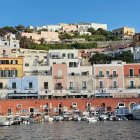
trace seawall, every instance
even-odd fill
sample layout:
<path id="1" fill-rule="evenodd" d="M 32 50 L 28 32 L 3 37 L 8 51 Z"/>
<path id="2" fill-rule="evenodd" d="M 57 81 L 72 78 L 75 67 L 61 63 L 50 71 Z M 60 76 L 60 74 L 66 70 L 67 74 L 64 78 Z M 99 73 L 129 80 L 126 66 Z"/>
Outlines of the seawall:
<path id="1" fill-rule="evenodd" d="M 0 114 L 2 115 L 15 114 L 26 113 L 30 113 L 32 109 L 30 108 L 33 108 L 34 112 L 45 112 L 47 108 L 51 114 L 52 113 L 57 112 L 58 109 L 61 108 L 69 110 L 73 108 L 78 109 L 82 111 L 85 111 L 87 108 L 87 106 L 98 107 L 104 106 L 110 110 L 108 111 L 114 111 L 114 110 L 118 105 L 118 103 L 125 103 L 125 106 L 129 108 L 132 103 L 140 103 L 140 98 L 98 98 L 100 99 L 94 98 L 89 99 L 83 98 L 78 98 L 80 99 L 74 98 L 70 99 L 32 99 L 14 100 L 0 100 Z M 76 106 L 72 106 L 76 104 Z"/>

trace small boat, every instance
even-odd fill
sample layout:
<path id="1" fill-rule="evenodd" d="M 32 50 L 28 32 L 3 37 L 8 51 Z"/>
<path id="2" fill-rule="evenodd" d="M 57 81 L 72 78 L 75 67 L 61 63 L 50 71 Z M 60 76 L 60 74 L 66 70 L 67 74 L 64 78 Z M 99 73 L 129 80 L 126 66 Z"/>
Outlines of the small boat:
<path id="1" fill-rule="evenodd" d="M 132 108 L 131 112 L 133 116 L 133 120 L 134 119 L 140 120 L 140 105 L 138 104 L 134 104 Z"/>
<path id="2" fill-rule="evenodd" d="M 12 126 L 10 125 L 14 122 L 10 120 L 11 119 L 5 118 L 0 122 L 0 126 Z"/>
<path id="3" fill-rule="evenodd" d="M 81 121 L 81 117 L 78 115 L 74 115 L 73 117 L 73 121 Z"/>
<path id="4" fill-rule="evenodd" d="M 44 117 L 44 121 L 50 122 L 54 121 L 54 118 L 49 116 L 50 115 L 45 115 Z"/>
<path id="5" fill-rule="evenodd" d="M 97 117 L 88 117 L 87 120 L 89 123 L 94 123 L 98 121 Z"/>
<path id="6" fill-rule="evenodd" d="M 116 108 L 115 113 L 114 111 L 115 115 L 116 116 L 120 118 L 122 119 L 120 120 L 127 120 L 123 118 L 132 119 L 132 115 L 126 107 L 122 107 L 120 108 Z"/>
<path id="7" fill-rule="evenodd" d="M 104 121 L 105 121 L 109 120 L 109 116 L 108 118 L 107 114 L 102 114 L 99 116 L 99 120 Z"/>
<path id="8" fill-rule="evenodd" d="M 68 115 L 64 115 L 63 117 L 64 121 L 71 121 L 72 119 L 72 117 Z"/>
<path id="9" fill-rule="evenodd" d="M 63 121 L 64 120 L 63 116 L 55 116 L 54 119 L 56 121 Z"/>

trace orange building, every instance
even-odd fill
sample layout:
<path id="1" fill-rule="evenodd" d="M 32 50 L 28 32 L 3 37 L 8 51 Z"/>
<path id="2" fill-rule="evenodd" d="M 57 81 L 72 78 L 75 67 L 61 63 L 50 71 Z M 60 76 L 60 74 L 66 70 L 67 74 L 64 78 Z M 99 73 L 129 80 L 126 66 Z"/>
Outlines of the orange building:
<path id="1" fill-rule="evenodd" d="M 128 89 L 134 89 L 135 91 L 139 89 L 140 89 L 140 64 L 138 63 L 134 63 L 136 64 L 124 64 L 124 76 L 125 88 Z"/>
<path id="2" fill-rule="evenodd" d="M 59 108 L 61 107 L 62 110 L 73 110 L 78 109 L 81 111 L 86 111 L 88 107 L 93 107 L 97 108 L 102 107 L 106 107 L 106 111 L 114 111 L 116 107 L 120 105 L 126 107 L 130 108 L 133 103 L 140 103 L 140 98 L 122 98 L 124 99 L 118 98 L 105 98 L 107 99 L 102 98 L 98 99 L 93 98 L 87 99 L 86 98 L 78 99 L 70 98 L 72 99 L 44 99 L 40 100 L 36 99 L 32 99 L 14 100 L 0 100 L 0 115 L 4 115 L 27 114 L 25 115 L 32 113 L 41 113 L 45 112 L 53 115 L 54 114 L 58 113 Z"/>

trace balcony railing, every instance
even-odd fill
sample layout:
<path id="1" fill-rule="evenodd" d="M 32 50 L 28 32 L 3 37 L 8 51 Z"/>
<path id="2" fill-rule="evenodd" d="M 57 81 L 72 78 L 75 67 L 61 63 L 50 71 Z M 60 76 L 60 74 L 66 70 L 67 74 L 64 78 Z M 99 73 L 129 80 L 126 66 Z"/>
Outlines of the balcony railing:
<path id="1" fill-rule="evenodd" d="M 96 75 L 95 78 L 103 78 L 104 77 L 103 73 L 102 75 Z"/>
<path id="2" fill-rule="evenodd" d="M 62 76 L 54 76 L 54 79 L 62 79 L 64 77 Z"/>
<path id="3" fill-rule="evenodd" d="M 118 89 L 118 86 L 110 86 L 109 89 Z"/>
<path id="4" fill-rule="evenodd" d="M 97 86 L 96 89 L 104 89 L 104 86 L 101 87 Z"/>
<path id="5" fill-rule="evenodd" d="M 134 75 L 125 75 L 125 77 L 129 78 L 133 78 L 140 77 L 140 74 L 136 74 Z"/>
<path id="6" fill-rule="evenodd" d="M 107 76 L 110 78 L 114 78 L 118 77 L 118 74 L 114 74 Z"/>
<path id="7" fill-rule="evenodd" d="M 128 86 L 127 89 L 136 89 L 136 86 Z"/>

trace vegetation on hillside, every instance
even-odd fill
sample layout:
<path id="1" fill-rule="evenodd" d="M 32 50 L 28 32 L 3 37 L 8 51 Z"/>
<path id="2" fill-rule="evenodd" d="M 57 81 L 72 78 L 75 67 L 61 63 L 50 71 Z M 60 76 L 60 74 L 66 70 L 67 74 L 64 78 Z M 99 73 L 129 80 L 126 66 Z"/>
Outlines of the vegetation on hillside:
<path id="1" fill-rule="evenodd" d="M 112 60 L 120 60 L 124 62 L 131 63 L 135 62 L 134 61 L 133 54 L 132 55 L 131 51 L 125 51 L 127 52 L 123 52 L 119 54 L 117 54 L 113 56 L 108 55 L 101 53 L 95 53 L 89 60 L 90 63 L 91 61 L 91 64 L 107 64 L 111 63 Z"/>
<path id="2" fill-rule="evenodd" d="M 77 32 L 65 33 L 61 33 L 59 36 L 60 40 L 68 39 L 79 38 L 83 38 L 87 41 L 111 41 L 109 40 L 114 41 L 121 40 L 121 38 L 119 36 L 115 35 L 110 31 L 107 31 L 100 28 L 97 30 L 92 29 L 94 28 L 90 28 L 89 27 L 88 32 L 92 34 L 91 35 L 85 34 L 87 35 L 81 35 Z"/>

